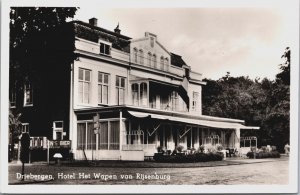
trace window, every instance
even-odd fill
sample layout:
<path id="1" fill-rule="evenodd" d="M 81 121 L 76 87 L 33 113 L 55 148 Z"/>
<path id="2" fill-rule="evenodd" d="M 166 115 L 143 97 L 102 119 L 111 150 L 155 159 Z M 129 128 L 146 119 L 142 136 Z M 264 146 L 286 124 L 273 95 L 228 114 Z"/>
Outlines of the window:
<path id="1" fill-rule="evenodd" d="M 138 91 L 139 85 L 137 83 L 133 83 L 131 87 L 132 87 L 132 97 L 133 105 L 138 106 L 138 100 L 139 102 L 138 95 Z"/>
<path id="2" fill-rule="evenodd" d="M 164 70 L 164 59 L 163 55 L 160 59 L 160 69 L 163 70 Z"/>
<path id="3" fill-rule="evenodd" d="M 151 60 L 152 56 L 152 55 L 149 51 L 148 56 L 148 66 L 151 67 L 152 66 L 151 64 L 152 58 Z"/>
<path id="4" fill-rule="evenodd" d="M 143 83 L 145 82 L 141 83 L 134 83 L 131 85 L 132 91 L 132 101 L 133 105 L 138 106 L 147 106 L 148 104 L 148 96 L 147 87 L 148 89 L 147 83 Z"/>
<path id="5" fill-rule="evenodd" d="M 139 50 L 139 52 L 140 64 L 143 65 L 144 63 L 144 55 L 143 50 Z"/>
<path id="6" fill-rule="evenodd" d="M 99 72 L 98 73 L 98 103 L 101 104 L 108 104 L 108 96 L 109 80 L 109 75 L 105 73 Z"/>
<path id="7" fill-rule="evenodd" d="M 99 140 L 98 149 L 103 150 L 108 150 L 108 122 L 100 122 L 100 128 L 101 134 L 99 134 L 100 136 L 99 135 Z"/>
<path id="8" fill-rule="evenodd" d="M 171 110 L 175 111 L 179 111 L 179 102 L 178 93 L 175 91 L 174 90 L 171 94 Z"/>
<path id="9" fill-rule="evenodd" d="M 124 77 L 116 76 L 116 103 L 119 105 L 121 105 L 125 103 L 125 79 Z"/>
<path id="10" fill-rule="evenodd" d="M 88 104 L 89 103 L 90 93 L 90 86 L 91 76 L 91 72 L 92 71 L 80 68 L 79 69 L 79 78 L 78 89 L 78 93 L 79 103 L 84 103 Z"/>
<path id="11" fill-rule="evenodd" d="M 104 122 L 100 122 L 100 134 L 98 134 L 98 144 L 96 139 L 97 135 L 94 133 L 93 124 L 94 123 L 88 122 L 79 122 L 77 125 L 77 149 L 86 150 L 95 150 L 97 145 L 99 150 L 119 150 L 119 138 L 120 136 L 119 121 L 102 121 Z"/>
<path id="12" fill-rule="evenodd" d="M 119 130 L 120 130 L 119 126 L 120 122 L 118 121 L 111 121 L 110 123 L 110 127 L 109 144 L 109 150 L 119 150 L 119 141 L 120 135 Z"/>
<path id="13" fill-rule="evenodd" d="M 54 121 L 53 124 L 53 140 L 62 140 L 63 138 L 63 121 Z"/>
<path id="14" fill-rule="evenodd" d="M 156 96 L 151 96 L 150 99 L 150 103 L 149 101 L 150 107 L 151 108 L 156 108 Z"/>
<path id="15" fill-rule="evenodd" d="M 10 97 L 9 96 L 10 103 L 10 107 L 12 108 L 16 107 L 16 85 L 15 85 L 11 88 L 10 95 L 9 93 Z"/>
<path id="16" fill-rule="evenodd" d="M 33 91 L 31 83 L 27 81 L 26 83 L 25 81 L 24 88 L 24 106 L 32 106 L 33 104 Z"/>
<path id="17" fill-rule="evenodd" d="M 21 130 L 22 133 L 29 133 L 29 123 L 22 123 Z"/>
<path id="18" fill-rule="evenodd" d="M 153 59 L 153 64 L 154 68 L 157 68 L 157 62 L 156 55 L 154 53 L 152 57 Z"/>
<path id="19" fill-rule="evenodd" d="M 100 52 L 101 54 L 110 55 L 110 45 L 103 43 L 100 42 Z"/>
<path id="20" fill-rule="evenodd" d="M 133 61 L 134 63 L 138 63 L 138 52 L 137 48 L 134 48 L 133 55 Z"/>
<path id="21" fill-rule="evenodd" d="M 154 46 L 154 38 L 152 37 L 150 37 L 150 44 L 153 49 Z"/>
<path id="22" fill-rule="evenodd" d="M 147 101 L 148 97 L 147 90 L 147 83 L 141 83 L 140 86 L 140 105 L 143 106 L 147 106 Z"/>
<path id="23" fill-rule="evenodd" d="M 165 58 L 165 63 L 164 70 L 168 71 L 169 66 L 169 62 L 168 58 Z"/>
<path id="24" fill-rule="evenodd" d="M 199 96 L 199 93 L 197 92 L 193 92 L 193 98 L 192 105 L 192 109 L 193 111 L 197 111 L 197 107 L 198 105 L 197 104 Z"/>

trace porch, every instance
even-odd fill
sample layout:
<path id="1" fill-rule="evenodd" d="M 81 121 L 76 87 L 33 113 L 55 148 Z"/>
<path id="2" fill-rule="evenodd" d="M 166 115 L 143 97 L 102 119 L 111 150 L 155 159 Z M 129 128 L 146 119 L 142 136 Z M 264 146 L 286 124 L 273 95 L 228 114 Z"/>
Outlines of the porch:
<path id="1" fill-rule="evenodd" d="M 170 153 L 178 146 L 182 146 L 184 151 L 196 150 L 202 145 L 207 146 L 221 144 L 226 149 L 236 149 L 240 148 L 240 129 L 256 129 L 259 127 L 248 127 L 243 125 L 241 120 L 230 119 L 204 116 L 196 116 L 188 114 L 177 113 L 173 111 L 164 111 L 126 106 L 118 109 L 106 108 L 95 111 L 88 110 L 90 112 L 83 115 L 78 115 L 78 119 L 83 119 L 77 121 L 77 131 L 75 135 L 77 141 L 73 141 L 72 148 L 75 154 L 75 159 L 98 160 L 142 160 L 146 157 L 152 156 L 156 153 L 158 148 Z M 95 121 L 92 120 L 96 113 L 100 114 L 99 124 L 100 130 L 94 131 L 95 125 Z"/>

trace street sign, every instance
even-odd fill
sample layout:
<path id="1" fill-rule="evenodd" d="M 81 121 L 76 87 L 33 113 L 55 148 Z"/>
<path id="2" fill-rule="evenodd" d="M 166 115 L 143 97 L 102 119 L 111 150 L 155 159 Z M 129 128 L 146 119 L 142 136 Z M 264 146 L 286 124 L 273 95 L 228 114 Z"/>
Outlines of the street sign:
<path id="1" fill-rule="evenodd" d="M 49 148 L 71 148 L 71 141 L 69 140 L 49 140 Z"/>

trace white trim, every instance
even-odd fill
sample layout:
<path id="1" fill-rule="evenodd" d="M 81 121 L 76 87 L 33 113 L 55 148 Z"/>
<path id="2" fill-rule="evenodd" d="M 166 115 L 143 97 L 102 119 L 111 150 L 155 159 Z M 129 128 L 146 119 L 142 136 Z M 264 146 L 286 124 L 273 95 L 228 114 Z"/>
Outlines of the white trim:
<path id="1" fill-rule="evenodd" d="M 188 118 L 178 117 L 163 115 L 148 113 L 131 111 L 127 111 L 132 115 L 138 117 L 144 117 L 151 116 L 151 118 L 153 118 L 163 120 L 168 120 L 172 121 L 185 123 L 192 124 L 209 127 L 227 129 L 259 129 L 259 127 L 249 127 L 245 126 L 237 122 L 233 123 L 234 122 L 228 122 L 212 121 L 200 119 L 192 119 Z"/>

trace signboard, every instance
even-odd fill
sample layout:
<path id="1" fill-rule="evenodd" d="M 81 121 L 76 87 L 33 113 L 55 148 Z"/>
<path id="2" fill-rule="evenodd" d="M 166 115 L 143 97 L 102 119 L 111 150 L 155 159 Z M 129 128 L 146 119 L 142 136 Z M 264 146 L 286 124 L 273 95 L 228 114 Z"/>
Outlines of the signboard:
<path id="1" fill-rule="evenodd" d="M 49 148 L 71 148 L 71 141 L 69 140 L 49 140 Z"/>

